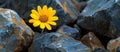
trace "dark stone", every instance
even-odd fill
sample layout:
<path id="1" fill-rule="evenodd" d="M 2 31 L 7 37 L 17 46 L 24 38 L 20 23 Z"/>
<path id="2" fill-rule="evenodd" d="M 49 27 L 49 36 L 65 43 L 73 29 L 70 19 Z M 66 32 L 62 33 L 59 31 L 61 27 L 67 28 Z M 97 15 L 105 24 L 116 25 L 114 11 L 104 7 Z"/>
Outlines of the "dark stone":
<path id="1" fill-rule="evenodd" d="M 94 32 L 99 34 L 100 35 L 106 36 L 111 38 L 115 38 L 120 36 L 120 31 L 119 33 L 120 29 L 120 23 L 119 25 L 120 21 L 120 14 L 119 16 L 120 10 L 120 5 L 119 4 L 120 2 L 116 0 L 89 0 L 86 7 L 85 8 L 82 12 L 81 15 L 80 14 L 78 21 L 77 19 L 77 24 L 81 27 L 85 29 L 90 31 L 94 31 Z"/>
<path id="2" fill-rule="evenodd" d="M 96 12 L 110 8 L 115 2 L 114 0 L 89 0 L 87 3 L 87 5 L 83 11 L 82 12 L 83 15 L 87 16 L 91 16 L 95 14 Z"/>
<path id="3" fill-rule="evenodd" d="M 115 5 L 111 5 L 113 6 L 107 10 L 107 13 L 111 16 L 111 20 L 110 23 L 111 23 L 109 27 L 109 31 L 106 33 L 109 34 L 109 36 L 111 36 L 120 37 L 120 31 L 119 33 L 120 29 L 120 14 L 119 16 L 120 12 L 120 5 L 116 4 L 113 4 Z"/>
<path id="4" fill-rule="evenodd" d="M 65 34 L 74 38 L 78 37 L 76 36 L 80 34 L 79 32 L 80 31 L 75 28 L 70 27 L 66 25 L 64 25 L 60 27 L 57 32 L 64 34 Z"/>
<path id="5" fill-rule="evenodd" d="M 69 20 L 68 23 L 74 23 L 77 19 L 80 13 L 78 9 L 75 7 L 74 3 L 70 0 L 56 0 L 56 1 L 64 10 L 66 14 L 67 12 L 68 16 L 71 16 L 68 18 L 64 20 Z"/>
<path id="6" fill-rule="evenodd" d="M 110 51 L 100 48 L 96 48 L 92 51 L 95 52 L 108 52 Z"/>
<path id="7" fill-rule="evenodd" d="M 28 48 L 30 45 L 32 41 L 34 32 L 32 31 L 30 27 L 25 24 L 24 20 L 20 18 L 18 14 L 12 10 L 8 9 L 4 9 L 0 8 L 0 52 L 24 52 L 22 51 L 27 52 Z"/>
<path id="8" fill-rule="evenodd" d="M 29 47 L 29 52 L 49 52 L 47 51 L 52 52 L 91 52 L 90 48 L 87 47 L 79 41 L 75 40 L 74 39 L 70 37 L 65 35 L 66 34 L 54 33 L 48 33 L 42 34 L 36 33 L 38 34 L 35 34 L 33 42 L 30 48 Z"/>
<path id="9" fill-rule="evenodd" d="M 119 45 L 116 49 L 116 52 L 120 52 L 120 47 Z"/>

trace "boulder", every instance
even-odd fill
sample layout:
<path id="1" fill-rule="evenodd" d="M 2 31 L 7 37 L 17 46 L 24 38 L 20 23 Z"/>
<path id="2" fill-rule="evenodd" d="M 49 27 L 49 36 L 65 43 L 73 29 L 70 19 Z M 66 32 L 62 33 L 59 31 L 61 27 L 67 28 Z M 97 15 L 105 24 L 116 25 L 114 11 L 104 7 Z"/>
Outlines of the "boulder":
<path id="1" fill-rule="evenodd" d="M 0 52 L 20 52 L 25 51 L 26 52 L 32 41 L 34 33 L 29 26 L 27 26 L 23 19 L 21 19 L 19 15 L 14 11 L 13 10 L 0 8 Z"/>
<path id="2" fill-rule="evenodd" d="M 83 44 L 81 42 L 74 39 L 64 34 L 51 32 L 52 33 L 45 33 L 41 34 L 37 33 L 35 34 L 33 42 L 30 48 L 29 47 L 29 52 L 91 52 L 91 49 Z"/>
<path id="3" fill-rule="evenodd" d="M 119 33 L 120 29 L 120 23 L 119 25 L 120 21 L 120 14 L 119 16 L 120 10 L 120 3 L 119 5 L 120 1 L 116 0 L 89 0 L 87 3 L 87 5 L 83 11 L 82 12 L 77 21 L 77 24 L 81 27 L 85 29 L 90 31 L 94 31 L 94 32 L 99 34 L 103 36 L 106 36 L 111 38 L 115 38 L 120 36 L 120 31 Z"/>

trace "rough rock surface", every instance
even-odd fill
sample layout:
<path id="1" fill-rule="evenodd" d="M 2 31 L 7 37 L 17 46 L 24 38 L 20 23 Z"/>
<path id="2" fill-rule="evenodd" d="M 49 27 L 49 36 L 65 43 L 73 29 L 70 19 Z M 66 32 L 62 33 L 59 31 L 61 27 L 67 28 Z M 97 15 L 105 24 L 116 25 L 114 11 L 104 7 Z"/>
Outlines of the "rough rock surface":
<path id="1" fill-rule="evenodd" d="M 83 28 L 88 30 L 93 31 L 96 33 L 100 34 L 101 35 L 107 36 L 111 38 L 115 38 L 120 36 L 120 31 L 119 33 L 120 29 L 120 14 L 119 16 L 120 12 L 120 3 L 119 5 L 120 1 L 118 0 L 89 0 L 86 7 L 85 8 L 82 12 L 80 16 L 79 17 L 78 21 L 77 22 L 78 25 Z"/>
<path id="2" fill-rule="evenodd" d="M 0 52 L 21 52 L 25 51 L 26 52 L 32 41 L 33 36 L 34 32 L 30 29 L 32 28 L 30 28 L 25 24 L 24 20 L 20 18 L 18 14 L 14 11 L 9 9 L 4 9 L 0 8 Z"/>
<path id="3" fill-rule="evenodd" d="M 120 37 L 115 39 L 110 40 L 107 46 L 107 49 L 111 52 L 119 52 L 120 50 Z"/>
<path id="4" fill-rule="evenodd" d="M 91 50 L 97 49 L 95 48 L 100 48 L 105 49 L 101 42 L 95 35 L 93 32 L 89 32 L 88 34 L 84 35 L 81 39 L 82 42 L 89 47 L 93 49 Z"/>
<path id="5" fill-rule="evenodd" d="M 36 33 L 34 37 L 33 43 L 32 44 L 30 48 L 29 47 L 29 52 L 91 52 L 91 49 L 83 44 L 79 41 L 77 41 L 70 37 L 63 34 L 57 33 L 50 33 L 42 34 Z"/>
<path id="6" fill-rule="evenodd" d="M 75 37 L 81 33 L 78 32 L 80 31 L 75 28 L 69 27 L 71 26 L 64 25 L 60 27 L 57 32 L 64 34 L 65 34 L 74 38 L 77 38 Z"/>

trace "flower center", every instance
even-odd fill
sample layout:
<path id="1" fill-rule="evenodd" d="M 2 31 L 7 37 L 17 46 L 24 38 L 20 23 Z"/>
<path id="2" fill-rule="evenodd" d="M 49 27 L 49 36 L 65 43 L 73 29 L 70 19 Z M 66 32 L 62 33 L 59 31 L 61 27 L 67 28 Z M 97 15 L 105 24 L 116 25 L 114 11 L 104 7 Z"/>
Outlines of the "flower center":
<path id="1" fill-rule="evenodd" d="M 43 16 L 40 16 L 39 20 L 42 22 L 47 22 L 48 21 L 48 17 L 45 15 L 41 15 Z"/>

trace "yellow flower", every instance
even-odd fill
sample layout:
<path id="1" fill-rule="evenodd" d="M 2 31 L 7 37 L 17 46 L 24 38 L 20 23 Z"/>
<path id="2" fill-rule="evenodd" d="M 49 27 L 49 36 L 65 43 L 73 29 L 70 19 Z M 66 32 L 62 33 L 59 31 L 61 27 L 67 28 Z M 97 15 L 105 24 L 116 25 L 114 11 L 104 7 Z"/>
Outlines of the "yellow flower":
<path id="1" fill-rule="evenodd" d="M 34 28 L 35 27 L 39 27 L 38 26 L 42 29 L 45 29 L 45 26 L 48 30 L 52 30 L 52 27 L 50 25 L 56 26 L 57 24 L 58 23 L 54 22 L 58 20 L 58 17 L 56 15 L 55 17 L 56 11 L 55 9 L 54 11 L 52 7 L 47 7 L 45 4 L 42 9 L 41 6 L 37 6 L 37 11 L 33 9 L 30 11 L 33 12 L 29 15 L 33 18 L 29 20 L 29 23 L 33 23 Z"/>

